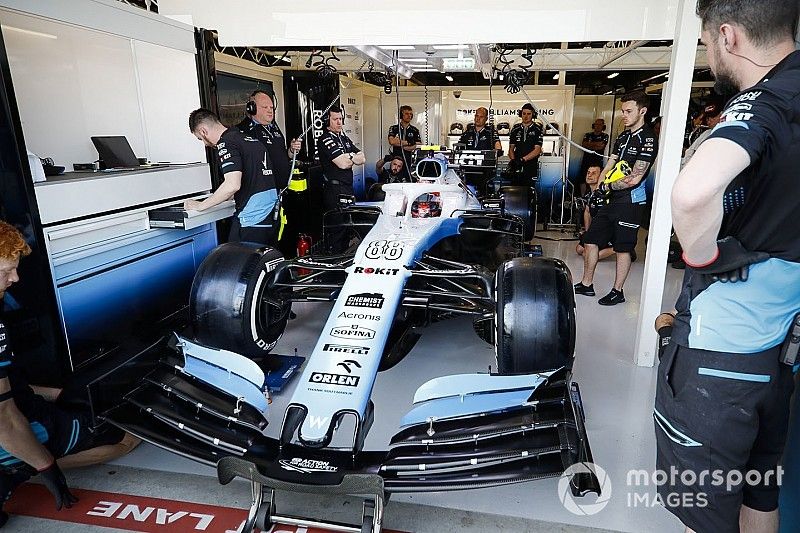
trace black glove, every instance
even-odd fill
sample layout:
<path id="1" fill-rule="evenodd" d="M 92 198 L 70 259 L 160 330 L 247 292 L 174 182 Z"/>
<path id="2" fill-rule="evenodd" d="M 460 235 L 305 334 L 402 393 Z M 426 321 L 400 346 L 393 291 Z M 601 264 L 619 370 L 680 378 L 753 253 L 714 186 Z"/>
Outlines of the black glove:
<path id="1" fill-rule="evenodd" d="M 42 481 L 45 486 L 51 493 L 55 500 L 57 510 L 61 510 L 62 507 L 71 508 L 73 504 L 77 502 L 78 498 L 71 493 L 67 485 L 65 477 L 55 461 L 46 469 L 39 472 Z"/>
<path id="2" fill-rule="evenodd" d="M 749 274 L 749 265 L 766 261 L 770 256 L 765 252 L 753 252 L 746 250 L 736 238 L 729 236 L 717 241 L 718 253 L 712 262 L 703 266 L 694 266 L 683 257 L 685 263 L 697 272 L 710 276 L 712 281 L 730 282 L 747 281 Z"/>
<path id="3" fill-rule="evenodd" d="M 521 167 L 522 166 L 520 161 L 517 158 L 509 160 L 508 167 L 507 167 L 510 172 L 514 172 L 518 171 Z"/>

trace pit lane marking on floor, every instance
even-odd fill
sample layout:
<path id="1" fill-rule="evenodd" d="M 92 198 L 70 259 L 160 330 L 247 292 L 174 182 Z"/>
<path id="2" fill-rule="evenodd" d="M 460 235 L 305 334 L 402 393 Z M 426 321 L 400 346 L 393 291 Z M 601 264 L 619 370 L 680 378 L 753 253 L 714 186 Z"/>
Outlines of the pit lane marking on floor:
<path id="1" fill-rule="evenodd" d="M 44 486 L 28 482 L 15 490 L 13 496 L 2 508 L 12 515 L 36 517 L 74 523 L 149 533 L 184 533 L 201 531 L 209 533 L 240 533 L 247 515 L 247 510 L 213 505 L 83 489 L 71 489 L 80 500 L 70 509 L 56 510 L 52 497 Z M 297 527 L 278 524 L 271 529 L 269 533 L 333 533 L 327 529 Z M 12 516 L 9 525 L 20 518 Z M 385 533 L 403 533 L 385 529 Z"/>

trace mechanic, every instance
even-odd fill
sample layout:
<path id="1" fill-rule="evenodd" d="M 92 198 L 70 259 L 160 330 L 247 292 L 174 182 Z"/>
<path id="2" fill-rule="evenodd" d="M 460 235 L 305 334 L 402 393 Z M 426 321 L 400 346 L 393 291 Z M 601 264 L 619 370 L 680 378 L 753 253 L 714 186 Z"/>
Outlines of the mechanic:
<path id="1" fill-rule="evenodd" d="M 400 183 L 407 183 L 411 182 L 407 174 L 403 172 L 405 164 L 405 159 L 403 155 L 399 154 L 390 154 L 378 160 L 375 167 L 378 178 L 378 182 L 383 184 Z M 389 163 L 389 169 L 386 168 L 386 163 Z"/>
<path id="2" fill-rule="evenodd" d="M 681 163 L 681 168 L 685 167 L 688 162 L 702 143 L 709 137 L 713 129 L 720 121 L 723 104 L 717 101 L 711 101 L 704 107 L 703 112 L 707 129 L 702 132 L 694 141 L 684 153 Z"/>
<path id="3" fill-rule="evenodd" d="M 286 140 L 275 120 L 275 110 L 273 98 L 269 93 L 263 90 L 255 90 L 250 96 L 245 109 L 246 116 L 236 127 L 241 133 L 260 140 L 265 145 L 272 165 L 273 175 L 279 189 L 283 189 L 289 183 L 290 161 L 300 150 L 302 145 L 300 140 L 293 138 L 287 150 Z"/>
<path id="4" fill-rule="evenodd" d="M 235 211 L 228 238 L 229 242 L 250 242 L 275 246 L 277 239 L 277 227 L 280 221 L 274 220 L 273 213 L 278 197 L 272 166 L 266 147 L 258 139 L 241 133 L 236 127 L 226 128 L 212 111 L 200 107 L 189 115 L 190 131 L 207 146 L 216 148 L 224 181 L 213 194 L 201 201 L 187 199 L 184 203 L 185 209 L 203 211 L 233 197 L 235 201 Z"/>
<path id="5" fill-rule="evenodd" d="M 511 170 L 521 169 L 522 184 L 531 186 L 538 175 L 538 161 L 542 151 L 543 138 L 541 129 L 532 121 L 536 115 L 534 108 L 530 103 L 525 103 L 520 110 L 521 122 L 514 126 L 509 135 L 509 166 Z"/>
<path id="6" fill-rule="evenodd" d="M 623 287 L 629 272 L 638 236 L 638 231 L 646 206 L 646 195 L 644 179 L 657 155 L 657 144 L 655 134 L 650 126 L 645 121 L 648 105 L 648 96 L 642 91 L 634 91 L 621 97 L 621 108 L 623 123 L 626 128 L 617 138 L 611 156 L 602 173 L 608 181 L 601 184 L 600 189 L 608 198 L 608 203 L 599 209 L 584 237 L 585 246 L 583 279 L 574 286 L 576 294 L 594 296 L 593 277 L 599 257 L 599 246 L 604 246 L 610 241 L 616 254 L 616 271 L 614 285 L 610 292 L 597 302 L 601 305 L 615 305 L 625 301 Z M 617 176 L 626 172 L 625 167 L 630 168 L 630 175 L 612 182 Z"/>
<path id="7" fill-rule="evenodd" d="M 353 196 L 353 166 L 364 164 L 366 160 L 363 152 L 355 146 L 343 130 L 344 119 L 341 108 L 335 105 L 323 119 L 327 126 L 326 132 L 319 139 L 318 143 L 319 157 L 325 177 L 325 188 L 323 200 L 325 210 L 335 209 L 339 204 L 339 195 Z"/>
<path id="8" fill-rule="evenodd" d="M 410 182 L 410 177 L 411 157 L 416 149 L 417 145 L 422 143 L 420 131 L 410 122 L 413 118 L 413 110 L 409 105 L 404 105 L 399 108 L 399 124 L 395 124 L 390 127 L 388 133 L 388 141 L 392 148 L 392 155 L 403 157 L 404 163 L 402 171 Z"/>
<path id="9" fill-rule="evenodd" d="M 603 118 L 597 118 L 592 125 L 592 131 L 588 132 L 583 136 L 582 147 L 600 154 L 604 153 L 608 144 L 609 136 L 605 133 L 606 125 Z M 588 168 L 593 165 L 598 165 L 602 168 L 604 166 L 602 156 L 592 153 L 584 152 L 582 158 L 580 171 L 574 185 L 578 188 L 580 195 L 585 195 L 588 185 L 583 178 L 585 178 Z"/>
<path id="10" fill-rule="evenodd" d="M 730 487 L 707 484 L 685 486 L 680 475 L 657 488 L 667 506 L 691 531 L 738 532 L 777 532 L 779 484 L 776 474 L 786 439 L 793 382 L 792 366 L 781 347 L 795 315 L 800 311 L 800 235 L 796 230 L 800 196 L 786 192 L 797 190 L 797 164 L 800 152 L 800 52 L 794 50 L 799 8 L 797 0 L 763 0 L 755 3 L 733 0 L 698 0 L 697 11 L 702 21 L 701 39 L 706 46 L 709 65 L 715 77 L 717 94 L 739 93 L 728 103 L 719 123 L 678 176 L 672 192 L 672 216 L 687 265 L 670 342 L 659 364 L 654 416 L 657 447 L 657 469 L 720 471 L 724 474 L 760 472 L 761 482 L 746 482 Z M 665 493 L 696 494 L 706 492 L 707 506 L 678 506 Z"/>
<path id="11" fill-rule="evenodd" d="M 363 152 L 355 146 L 343 130 L 344 116 L 340 107 L 335 106 L 322 118 L 327 128 L 317 143 L 319 159 L 323 169 L 324 177 L 323 207 L 327 212 L 340 206 L 340 196 L 354 197 L 353 180 L 353 166 L 364 164 L 366 160 Z M 330 231 L 328 245 L 329 251 L 340 252 L 345 244 L 346 232 L 341 229 Z"/>
<path id="12" fill-rule="evenodd" d="M 490 150 L 494 149 L 498 156 L 502 154 L 502 147 L 498 137 L 492 125 L 487 123 L 488 117 L 488 110 L 484 107 L 478 107 L 475 112 L 474 128 L 468 128 L 460 137 L 458 143 L 465 145 L 466 149 L 473 150 Z M 486 194 L 488 182 L 494 177 L 494 169 L 475 172 L 465 172 L 465 180 L 477 190 L 481 194 Z"/>
<path id="13" fill-rule="evenodd" d="M 139 439 L 114 427 L 93 428 L 90 412 L 70 408 L 66 405 L 68 393 L 62 393 L 61 389 L 29 385 L 14 363 L 15 357 L 9 344 L 8 333 L 4 323 L 0 319 L 0 448 L 0 506 L 8 500 L 15 488 L 37 474 L 44 485 L 54 496 L 56 508 L 69 507 L 78 500 L 71 494 L 61 469 L 104 463 L 126 454 L 139 444 Z M 0 298 L 4 298 L 7 290 L 19 280 L 17 268 L 21 258 L 30 254 L 31 250 L 18 230 L 6 222 L 0 221 Z M 0 510 L 0 528 L 8 521 L 8 514 Z"/>
<path id="14" fill-rule="evenodd" d="M 578 235 L 579 241 L 576 247 L 576 254 L 583 256 L 585 249 L 584 238 L 585 232 L 591 225 L 592 218 L 596 216 L 601 206 L 605 204 L 605 199 L 602 193 L 598 190 L 602 169 L 599 164 L 592 164 L 587 168 L 585 180 L 589 187 L 589 191 L 582 197 L 581 201 L 584 206 L 583 215 L 583 229 Z M 615 253 L 610 242 L 599 251 L 599 261 L 609 257 Z"/>
<path id="15" fill-rule="evenodd" d="M 494 149 L 500 156 L 502 153 L 502 147 L 500 141 L 491 124 L 487 124 L 488 118 L 488 109 L 484 107 L 478 107 L 475 112 L 474 129 L 469 129 L 460 136 L 458 143 L 466 145 L 466 149 L 475 150 L 490 150 Z"/>

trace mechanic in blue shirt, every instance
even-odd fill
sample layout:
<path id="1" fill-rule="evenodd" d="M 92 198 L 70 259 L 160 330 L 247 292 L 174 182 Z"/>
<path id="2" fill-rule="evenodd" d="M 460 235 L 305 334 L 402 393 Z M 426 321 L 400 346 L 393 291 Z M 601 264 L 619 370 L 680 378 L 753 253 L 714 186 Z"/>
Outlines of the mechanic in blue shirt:
<path id="1" fill-rule="evenodd" d="M 538 175 L 538 160 L 542 153 L 543 138 L 541 129 L 532 120 L 537 116 L 531 103 L 525 103 L 520 110 L 521 122 L 513 127 L 509 135 L 509 166 L 514 169 L 520 169 L 522 176 L 522 184 L 530 186 L 532 182 Z"/>
<path id="2" fill-rule="evenodd" d="M 6 502 L 15 488 L 36 474 L 54 497 L 57 509 L 72 506 L 77 500 L 70 491 L 60 467 L 69 468 L 106 462 L 129 452 L 139 444 L 139 439 L 114 427 L 93 428 L 91 415 L 88 411 L 79 411 L 67 406 L 61 389 L 31 386 L 16 366 L 5 323 L 0 319 L 0 506 Z M 21 258 L 30 254 L 31 250 L 18 230 L 6 222 L 0 221 L 0 301 L 6 297 L 6 291 L 20 279 L 17 270 Z M 0 510 L 0 528 L 8 521 L 8 514 Z"/>
<path id="3" fill-rule="evenodd" d="M 273 213 L 278 197 L 278 192 L 271 162 L 266 147 L 257 139 L 243 134 L 235 127 L 227 128 L 222 124 L 216 114 L 206 109 L 200 108 L 191 113 L 189 119 L 190 131 L 207 146 L 216 148 L 224 181 L 212 195 L 201 201 L 187 199 L 184 203 L 185 209 L 203 211 L 231 198 L 235 199 L 235 211 L 228 238 L 229 242 L 251 242 L 268 245 L 276 245 L 278 221 L 274 220 Z"/>
<path id="4" fill-rule="evenodd" d="M 285 137 L 276 123 L 274 101 L 271 95 L 263 90 L 255 90 L 250 96 L 245 109 L 246 116 L 236 127 L 243 134 L 260 140 L 266 148 L 271 162 L 274 178 L 279 188 L 283 189 L 289 181 L 290 161 L 301 149 L 301 141 L 297 139 L 292 140 L 288 149 Z"/>
<path id="5" fill-rule="evenodd" d="M 597 302 L 601 305 L 615 305 L 625 301 L 623 287 L 629 272 L 638 236 L 638 230 L 645 212 L 646 204 L 645 178 L 657 154 L 657 139 L 650 125 L 645 122 L 649 99 L 643 91 L 634 91 L 621 97 L 621 107 L 623 123 L 627 128 L 617 137 L 612 154 L 601 176 L 606 177 L 624 160 L 632 171 L 626 178 L 614 182 L 605 190 L 610 201 L 598 211 L 584 237 L 586 248 L 584 255 L 584 272 L 581 282 L 575 285 L 575 293 L 594 297 L 593 277 L 599 257 L 600 246 L 604 246 L 610 241 L 616 254 L 616 272 L 613 289 Z"/>
<path id="6" fill-rule="evenodd" d="M 795 315 L 800 311 L 800 233 L 797 229 L 797 216 L 800 211 L 797 165 L 800 160 L 800 51 L 794 50 L 799 8 L 797 0 L 761 0 L 755 3 L 730 0 L 699 0 L 697 10 L 702 20 L 702 40 L 707 48 L 709 65 L 716 79 L 717 94 L 739 93 L 729 101 L 718 124 L 678 176 L 672 192 L 672 215 L 687 266 L 671 338 L 659 365 L 654 415 L 657 444 L 657 468 L 666 471 L 721 471 L 724 477 L 756 471 L 758 477 L 734 486 L 690 483 L 680 476 L 657 488 L 667 507 L 691 530 L 722 532 L 778 532 L 779 466 L 787 434 L 790 400 L 794 386 L 791 364 L 783 364 L 782 345 Z M 705 494 L 706 506 L 682 506 L 665 494 Z M 795 530 L 798 524 L 786 524 L 786 531 Z"/>
<path id="7" fill-rule="evenodd" d="M 400 120 L 399 124 L 394 124 L 389 128 L 388 135 L 388 141 L 392 148 L 391 156 L 400 156 L 404 162 L 401 172 L 406 175 L 407 181 L 411 182 L 410 171 L 412 161 L 411 158 L 416 148 L 422 142 L 420 130 L 410 123 L 413 118 L 413 109 L 407 105 L 402 105 L 399 110 L 399 116 Z"/>

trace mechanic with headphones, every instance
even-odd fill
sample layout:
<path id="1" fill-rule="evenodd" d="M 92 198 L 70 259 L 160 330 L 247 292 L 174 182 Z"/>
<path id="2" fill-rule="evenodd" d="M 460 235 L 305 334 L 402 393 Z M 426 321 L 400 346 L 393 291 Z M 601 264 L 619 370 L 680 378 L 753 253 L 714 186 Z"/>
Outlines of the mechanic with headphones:
<path id="1" fill-rule="evenodd" d="M 259 89 L 250 94 L 245 110 L 246 117 L 236 126 L 243 134 L 259 139 L 266 147 L 272 164 L 273 174 L 279 189 L 283 189 L 289 182 L 290 160 L 301 148 L 301 141 L 297 139 L 292 140 L 287 151 L 286 139 L 275 121 L 275 113 L 274 98 L 266 91 Z"/>
<path id="2" fill-rule="evenodd" d="M 760 533 L 797 530 L 797 523 L 778 519 L 782 468 L 798 449 L 785 449 L 800 341 L 800 234 L 797 230 L 800 197 L 797 193 L 797 162 L 800 155 L 800 53 L 794 44 L 800 12 L 797 0 L 761 0 L 755 3 L 730 0 L 698 0 L 697 11 L 702 21 L 701 35 L 718 94 L 733 94 L 716 126 L 677 177 L 671 195 L 673 225 L 681 244 L 686 268 L 670 341 L 658 366 L 654 412 L 658 470 L 667 471 L 719 472 L 719 479 L 744 478 L 737 484 L 688 483 L 685 475 L 672 476 L 657 488 L 664 505 L 691 531 Z M 708 505 L 680 505 L 665 494 L 682 494 L 680 500 L 697 502 L 700 491 Z M 796 508 L 797 503 L 791 496 L 785 500 L 787 509 Z M 797 474 L 787 471 L 783 481 Z"/>
<path id="3" fill-rule="evenodd" d="M 278 192 L 271 162 L 267 149 L 258 139 L 242 133 L 235 127 L 226 128 L 212 111 L 201 108 L 192 112 L 189 117 L 190 132 L 208 147 L 216 148 L 224 181 L 213 194 L 201 201 L 189 200 L 184 201 L 184 209 L 202 211 L 234 197 L 235 211 L 228 238 L 229 243 L 245 241 L 274 246 L 277 240 L 277 230 L 278 222 L 273 215 L 278 199 Z"/>
<path id="4" fill-rule="evenodd" d="M 594 296 L 593 277 L 599 258 L 600 245 L 605 247 L 610 241 L 616 254 L 616 272 L 613 289 L 597 302 L 601 305 L 615 305 L 625 301 L 623 287 L 629 272 L 638 236 L 638 231 L 646 206 L 645 178 L 657 155 L 658 145 L 655 133 L 645 119 L 650 99 L 643 91 L 639 90 L 621 96 L 622 121 L 626 128 L 617 138 L 611 156 L 602 173 L 605 178 L 600 188 L 606 196 L 608 204 L 601 207 L 584 236 L 585 246 L 583 279 L 573 287 L 576 294 Z"/>
<path id="5" fill-rule="evenodd" d="M 413 118 L 413 110 L 409 105 L 404 105 L 399 108 L 399 124 L 394 124 L 389 128 L 388 135 L 388 141 L 392 148 L 391 157 L 398 156 L 402 157 L 405 163 L 401 171 L 408 177 L 408 181 L 410 181 L 410 174 L 409 169 L 411 165 L 411 157 L 416 148 L 422 141 L 420 131 L 410 122 Z M 392 159 L 385 160 L 386 163 Z"/>
<path id="6" fill-rule="evenodd" d="M 510 133 L 509 140 L 509 146 L 510 170 L 520 169 L 522 176 L 522 184 L 530 186 L 538 175 L 538 160 L 542 153 L 543 136 L 542 131 L 532 120 L 536 117 L 536 113 L 531 103 L 525 103 L 520 110 L 521 123 L 514 126 Z"/>

